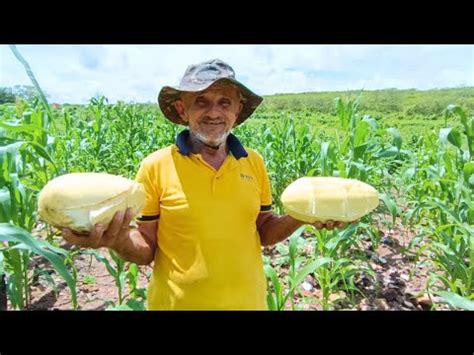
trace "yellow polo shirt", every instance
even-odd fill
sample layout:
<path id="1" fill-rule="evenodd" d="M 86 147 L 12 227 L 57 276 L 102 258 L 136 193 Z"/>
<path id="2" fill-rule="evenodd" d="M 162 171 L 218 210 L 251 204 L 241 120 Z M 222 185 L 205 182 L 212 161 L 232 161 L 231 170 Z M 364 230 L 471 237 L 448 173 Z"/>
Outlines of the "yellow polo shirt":
<path id="1" fill-rule="evenodd" d="M 158 244 L 153 273 L 148 289 L 148 308 L 152 310 L 205 309 L 209 310 L 224 309 L 236 310 L 245 309 L 267 309 L 266 296 L 266 280 L 263 268 L 260 239 L 256 224 L 258 213 L 271 211 L 272 200 L 269 180 L 262 157 L 252 149 L 244 148 L 234 135 L 230 134 L 227 141 L 230 151 L 223 164 L 217 171 L 198 154 L 191 153 L 187 140 L 190 131 L 186 130 L 178 135 L 174 145 L 158 150 L 144 159 L 137 174 L 136 180 L 144 185 L 147 194 L 146 203 L 138 220 L 149 221 L 159 219 Z"/>

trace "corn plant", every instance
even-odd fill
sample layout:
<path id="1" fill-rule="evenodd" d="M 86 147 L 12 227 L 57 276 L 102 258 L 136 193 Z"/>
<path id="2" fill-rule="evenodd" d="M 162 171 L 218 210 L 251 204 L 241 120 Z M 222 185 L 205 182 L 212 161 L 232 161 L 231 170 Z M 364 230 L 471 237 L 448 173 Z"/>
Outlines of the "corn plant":
<path id="1" fill-rule="evenodd" d="M 329 261 L 326 266 L 315 271 L 314 276 L 321 288 L 322 294 L 322 298 L 321 302 L 324 310 L 330 309 L 330 296 L 339 290 L 343 290 L 354 298 L 354 292 L 361 292 L 354 283 L 355 276 L 363 273 L 371 277 L 375 277 L 373 271 L 364 266 L 362 262 L 366 258 L 361 254 L 357 254 L 357 240 L 356 236 L 357 226 L 352 224 L 342 231 L 337 231 L 317 230 L 315 233 L 316 244 L 315 253 L 316 258 L 325 258 Z"/>
<path id="2" fill-rule="evenodd" d="M 322 102 L 305 96 L 277 98 L 278 104 L 261 107 L 245 125 L 238 126 L 234 132 L 246 146 L 256 149 L 264 157 L 271 182 L 275 208 L 278 213 L 284 213 L 280 200 L 281 193 L 294 180 L 303 176 L 338 176 L 358 179 L 373 185 L 380 192 L 381 206 L 355 226 L 350 226 L 344 231 L 314 231 L 308 226 L 295 232 L 287 243 L 276 246 L 282 257 L 271 261 L 273 265 L 288 266 L 288 274 L 281 277 L 269 263 L 264 267 L 269 281 L 268 302 L 271 309 L 298 308 L 294 300 L 305 277 L 312 274 L 322 291 L 323 309 L 332 309 L 331 295 L 341 290 L 353 297 L 358 292 L 353 278 L 362 273 L 373 276 L 366 266 L 366 254 L 358 242 L 369 237 L 373 249 L 377 248 L 383 228 L 407 227 L 416 234 L 407 249 L 415 254 L 415 265 L 426 255 L 433 271 L 427 286 L 428 293 L 438 295 L 453 308 L 472 309 L 473 291 L 472 241 L 474 218 L 474 119 L 469 111 L 473 108 L 452 104 L 429 119 L 404 115 L 416 109 L 408 106 L 396 115 L 367 107 L 368 92 L 363 99 L 361 94 L 353 98 L 336 98 L 331 108 L 332 95 Z M 91 98 L 87 105 L 65 105 L 60 109 L 52 109 L 25 59 L 13 45 L 12 49 L 38 92 L 38 97 L 29 102 L 18 100 L 15 104 L 0 105 L 0 224 L 11 233 L 0 246 L 0 309 L 7 293 L 13 308 L 27 308 L 30 296 L 29 287 L 33 278 L 43 275 L 54 289 L 54 282 L 42 268 L 31 269 L 30 258 L 46 248 L 55 270 L 62 265 L 60 276 L 68 279 L 70 288 L 75 287 L 77 272 L 74 266 L 75 252 L 66 252 L 57 246 L 54 230 L 43 226 L 36 213 L 37 194 L 48 181 L 61 174 L 78 171 L 102 171 L 133 178 L 140 162 L 149 154 L 174 142 L 175 136 L 182 128 L 167 121 L 156 105 L 111 103 L 103 96 Z M 113 253 L 107 258 L 94 252 L 97 259 L 105 264 L 117 286 L 117 303 L 109 302 L 109 309 L 144 309 L 145 291 L 138 287 L 138 266 L 126 263 Z M 302 243 L 314 243 L 315 253 L 308 257 L 300 253 Z M 307 108 L 295 110 L 291 105 L 294 101 L 304 102 Z M 425 130 L 411 131 L 412 120 Z M 311 238 L 301 238 L 302 229 L 312 234 Z M 46 243 L 37 235 L 46 232 Z M 123 294 L 127 282 L 130 291 L 128 295 Z M 429 122 L 432 129 L 424 129 Z"/>
<path id="3" fill-rule="evenodd" d="M 110 310 L 125 310 L 129 308 L 137 310 L 144 310 L 145 308 L 146 293 L 144 289 L 138 288 L 138 274 L 139 270 L 136 264 L 125 262 L 117 253 L 110 249 L 109 250 L 109 255 L 112 262 L 111 262 L 97 250 L 87 250 L 82 253 L 86 255 L 91 255 L 95 257 L 97 261 L 104 264 L 108 272 L 114 279 L 117 291 L 117 303 L 110 300 L 106 302 Z M 125 283 L 128 279 L 129 290 L 130 290 L 127 301 L 124 293 Z"/>
<path id="4" fill-rule="evenodd" d="M 54 269 L 66 282 L 71 291 L 73 307 L 77 308 L 76 281 L 66 267 L 67 252 L 60 248 L 54 246 L 43 240 L 34 237 L 26 231 L 9 223 L 0 223 L 0 242 L 7 242 L 9 245 L 0 248 L 0 275 L 7 275 L 7 293 L 11 303 L 14 308 L 24 309 L 30 304 L 30 294 L 29 289 L 31 277 L 28 272 L 28 263 L 30 256 L 34 254 L 45 258 L 53 265 Z"/>
<path id="5" fill-rule="evenodd" d="M 301 266 L 303 259 L 297 256 L 297 240 L 301 235 L 305 227 L 304 225 L 295 231 L 290 237 L 289 252 L 289 261 L 290 267 L 286 282 L 288 284 L 288 288 L 285 292 L 284 285 L 280 280 L 275 269 L 269 264 L 265 265 L 265 272 L 270 281 L 270 288 L 268 288 L 267 299 L 267 303 L 270 310 L 284 310 L 286 303 L 291 299 L 292 309 L 294 309 L 293 297 L 298 287 L 304 280 L 306 276 L 314 272 L 329 262 L 329 258 L 319 258 L 315 260 L 307 262 L 305 266 Z"/>

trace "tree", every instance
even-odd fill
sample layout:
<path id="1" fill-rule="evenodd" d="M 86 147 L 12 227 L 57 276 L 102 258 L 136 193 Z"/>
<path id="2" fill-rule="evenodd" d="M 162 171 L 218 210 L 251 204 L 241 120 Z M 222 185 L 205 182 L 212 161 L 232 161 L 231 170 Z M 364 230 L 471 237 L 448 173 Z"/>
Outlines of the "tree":
<path id="1" fill-rule="evenodd" d="M 0 88 L 0 104 L 7 103 L 14 103 L 15 101 L 15 96 L 12 92 L 10 88 Z"/>
<path id="2" fill-rule="evenodd" d="M 16 85 L 12 88 L 12 92 L 17 96 L 29 102 L 33 100 L 34 98 L 38 96 L 38 92 L 34 86 L 20 85 Z M 48 96 L 45 92 L 45 96 L 48 97 Z"/>

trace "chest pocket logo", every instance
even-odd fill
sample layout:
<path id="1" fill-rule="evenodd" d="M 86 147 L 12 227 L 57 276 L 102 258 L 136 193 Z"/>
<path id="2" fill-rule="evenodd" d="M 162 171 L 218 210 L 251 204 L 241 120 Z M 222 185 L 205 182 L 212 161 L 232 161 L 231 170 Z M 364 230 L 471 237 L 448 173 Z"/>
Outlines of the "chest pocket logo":
<path id="1" fill-rule="evenodd" d="M 254 177 L 241 173 L 240 176 L 242 180 L 249 182 L 253 182 L 254 179 L 252 178 Z"/>

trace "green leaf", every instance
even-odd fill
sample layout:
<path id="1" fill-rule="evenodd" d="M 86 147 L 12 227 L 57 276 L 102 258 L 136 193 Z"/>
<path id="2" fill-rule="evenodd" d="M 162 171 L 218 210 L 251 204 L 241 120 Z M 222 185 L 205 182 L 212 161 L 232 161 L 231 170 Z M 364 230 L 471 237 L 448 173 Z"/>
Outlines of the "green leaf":
<path id="1" fill-rule="evenodd" d="M 63 256 L 65 258 L 69 258 L 70 255 L 68 251 L 59 247 L 57 247 L 51 244 L 44 240 L 39 238 L 35 238 L 35 240 L 37 244 L 38 245 L 44 249 L 48 249 L 58 254 Z"/>
<path id="2" fill-rule="evenodd" d="M 330 142 L 322 142 L 321 145 L 321 159 L 323 160 L 327 160 L 328 155 L 328 151 Z"/>
<path id="3" fill-rule="evenodd" d="M 416 168 L 414 167 L 410 167 L 412 168 L 408 168 L 403 174 L 404 179 L 406 180 L 410 180 L 414 177 L 416 173 Z"/>
<path id="4" fill-rule="evenodd" d="M 275 292 L 276 303 L 277 309 L 281 309 L 284 305 L 282 305 L 282 288 L 278 278 L 278 276 L 274 268 L 270 265 L 265 265 L 264 269 L 266 274 L 270 279 L 273 285 Z"/>
<path id="5" fill-rule="evenodd" d="M 296 276 L 290 283 L 291 287 L 290 289 L 284 298 L 282 302 L 283 306 L 287 302 L 288 298 L 292 295 L 295 289 L 303 282 L 305 277 L 309 274 L 313 273 L 319 268 L 333 261 L 333 259 L 328 257 L 322 257 L 310 263 L 301 269 Z"/>
<path id="6" fill-rule="evenodd" d="M 449 142 L 460 150 L 462 150 L 462 138 L 461 134 L 456 128 L 452 128 L 447 137 L 447 138 Z"/>
<path id="7" fill-rule="evenodd" d="M 99 252 L 95 250 L 87 250 L 83 252 L 83 254 L 88 255 L 93 255 L 96 259 L 98 261 L 103 263 L 108 271 L 110 275 L 116 278 L 117 274 L 117 270 L 113 267 L 105 256 L 104 256 Z"/>
<path id="8" fill-rule="evenodd" d="M 400 154 L 399 150 L 395 147 L 391 147 L 387 149 L 383 149 L 376 153 L 375 156 L 379 158 L 384 158 L 397 156 Z"/>
<path id="9" fill-rule="evenodd" d="M 470 300 L 455 293 L 450 292 L 446 291 L 439 291 L 435 293 L 442 297 L 444 301 L 448 303 L 453 307 L 461 309 L 466 310 L 474 311 L 474 301 Z"/>
<path id="10" fill-rule="evenodd" d="M 328 156 L 328 152 L 330 143 L 328 142 L 323 142 L 321 145 L 320 157 L 321 165 L 321 172 L 323 176 L 326 176 L 328 173 L 327 168 Z"/>
<path id="11" fill-rule="evenodd" d="M 119 278 L 119 282 L 120 282 L 119 286 L 122 287 L 123 287 L 123 286 L 125 283 L 126 275 L 127 277 L 126 273 L 122 272 L 121 274 L 120 272 Z"/>
<path id="12" fill-rule="evenodd" d="M 474 233 L 471 233 L 469 245 L 470 249 L 470 256 L 469 265 L 470 277 L 471 283 L 473 279 L 474 281 Z M 472 288 L 472 285 L 471 286 Z"/>
<path id="13" fill-rule="evenodd" d="M 379 127 L 377 121 L 373 118 L 368 115 L 365 115 L 362 121 L 367 122 L 373 130 L 377 130 Z"/>
<path id="14" fill-rule="evenodd" d="M 456 147 L 460 150 L 462 150 L 462 137 L 460 132 L 455 128 L 449 127 L 451 128 L 444 128 L 440 130 L 439 137 L 440 143 L 444 144 L 444 145 L 448 142 L 455 146 Z"/>
<path id="15" fill-rule="evenodd" d="M 4 268 L 4 256 L 2 251 L 0 249 L 0 276 L 4 274 L 5 273 Z"/>
<path id="16" fill-rule="evenodd" d="M 14 122 L 4 122 L 0 121 L 0 127 L 2 127 L 12 132 L 19 133 L 25 132 L 29 133 L 31 132 L 42 131 L 42 128 L 32 124 L 26 124 Z"/>
<path id="17" fill-rule="evenodd" d="M 443 212 L 450 216 L 456 221 L 460 223 L 461 222 L 459 216 L 456 215 L 447 205 L 442 202 L 437 198 L 433 198 L 433 200 L 427 201 L 427 204 L 436 208 L 436 207 L 440 209 Z"/>
<path id="18" fill-rule="evenodd" d="M 138 267 L 135 263 L 131 263 L 127 271 L 127 278 L 131 284 L 136 285 L 138 278 L 138 271 L 139 271 Z"/>
<path id="19" fill-rule="evenodd" d="M 326 243 L 326 249 L 327 247 L 328 251 L 331 251 L 335 249 L 341 240 L 342 239 L 338 236 L 336 236 L 332 238 Z"/>
<path id="20" fill-rule="evenodd" d="M 449 117 L 449 115 L 457 114 L 460 118 L 462 123 L 465 124 L 467 120 L 467 116 L 463 109 L 460 106 L 451 104 L 447 106 L 446 113 Z"/>
<path id="21" fill-rule="evenodd" d="M 343 240 L 347 239 L 354 235 L 357 230 L 357 227 L 359 227 L 355 224 L 350 224 L 341 232 L 340 233 L 340 239 Z"/>
<path id="22" fill-rule="evenodd" d="M 0 223 L 0 241 L 5 241 L 23 244 L 28 247 L 30 251 L 45 258 L 50 261 L 54 268 L 65 281 L 70 289 L 74 305 L 77 305 L 76 285 L 74 279 L 65 266 L 64 259 L 54 252 L 53 251 L 55 248 L 45 241 L 39 242 L 39 239 L 34 238 L 30 233 L 20 228 L 8 223 Z"/>
<path id="23" fill-rule="evenodd" d="M 463 174 L 465 181 L 471 184 L 472 185 L 474 185 L 474 162 L 468 162 L 464 165 L 463 170 Z"/>
<path id="24" fill-rule="evenodd" d="M 349 118 L 346 112 L 346 108 L 342 99 L 338 97 L 334 99 L 336 104 L 336 108 L 337 116 L 339 117 L 340 123 L 342 128 L 345 129 L 348 127 L 349 123 Z"/>
<path id="25" fill-rule="evenodd" d="M 368 134 L 369 135 L 370 131 L 370 127 L 369 123 L 365 121 L 360 121 L 355 130 L 354 141 L 354 145 L 355 147 L 363 145 L 365 145 Z"/>
<path id="26" fill-rule="evenodd" d="M 16 142 L 7 145 L 1 146 L 0 147 L 0 157 L 3 158 L 7 153 L 14 154 L 18 153 L 18 151 L 21 147 L 21 146 L 27 142 L 24 141 L 14 141 Z"/>
<path id="27" fill-rule="evenodd" d="M 24 306 L 23 297 L 23 293 L 18 289 L 19 283 L 19 282 L 16 277 L 16 275 L 10 275 L 7 279 L 7 293 L 13 308 L 23 308 Z"/>
<path id="28" fill-rule="evenodd" d="M 276 301 L 272 294 L 270 290 L 268 290 L 267 293 L 267 303 L 269 310 L 273 310 L 274 311 L 278 310 L 276 303 Z"/>
<path id="29" fill-rule="evenodd" d="M 310 170 L 306 173 L 306 176 L 311 177 L 311 176 L 315 176 L 315 173 L 318 171 L 316 170 L 318 169 L 314 168 Z"/>
<path id="30" fill-rule="evenodd" d="M 400 132 L 395 128 L 388 128 L 387 131 L 393 138 L 393 145 L 396 146 L 398 151 L 400 151 L 401 150 L 402 140 Z"/>
<path id="31" fill-rule="evenodd" d="M 439 136 L 439 140 L 441 144 L 446 145 L 448 142 L 448 138 L 447 138 L 452 129 L 453 128 L 444 128 L 440 130 Z"/>
<path id="32" fill-rule="evenodd" d="M 54 164 L 53 160 L 51 157 L 44 148 L 40 145 L 36 143 L 32 142 L 28 142 L 28 143 L 36 152 L 39 155 L 48 161 Z"/>
<path id="33" fill-rule="evenodd" d="M 380 198 L 384 203 L 387 208 L 391 214 L 393 216 L 398 214 L 398 208 L 395 201 L 392 197 L 385 193 L 381 193 L 383 194 L 380 194 Z"/>
<path id="34" fill-rule="evenodd" d="M 10 222 L 12 214 L 11 208 L 11 204 L 10 191 L 5 187 L 0 190 L 0 222 Z"/>
<path id="35" fill-rule="evenodd" d="M 321 257 L 310 263 L 301 269 L 298 273 L 294 281 L 294 287 L 296 287 L 303 282 L 305 277 L 309 274 L 314 272 L 319 268 L 329 263 L 334 259 L 327 257 Z"/>
<path id="36" fill-rule="evenodd" d="M 356 160 L 362 157 L 366 151 L 368 147 L 368 144 L 364 144 L 357 146 L 354 148 L 353 157 Z"/>
<path id="37" fill-rule="evenodd" d="M 289 254 L 290 258 L 294 260 L 296 258 L 297 252 L 298 240 L 306 226 L 304 225 L 300 227 L 294 232 L 293 232 L 289 238 Z"/>
<path id="38" fill-rule="evenodd" d="M 108 307 L 106 310 L 117 311 L 131 311 L 133 310 L 129 305 L 125 304 L 119 304 L 121 305 L 116 305 Z"/>
<path id="39" fill-rule="evenodd" d="M 130 309 L 134 310 L 138 310 L 142 311 L 146 310 L 146 308 L 143 302 L 142 302 L 135 300 L 132 299 L 127 301 L 126 304 Z"/>
<path id="40" fill-rule="evenodd" d="M 396 217 L 400 215 L 400 211 L 397 205 L 395 200 L 392 197 L 385 193 L 383 193 L 379 195 L 379 197 L 384 203 L 390 213 L 392 217 L 392 226 L 394 225 L 396 221 Z"/>

